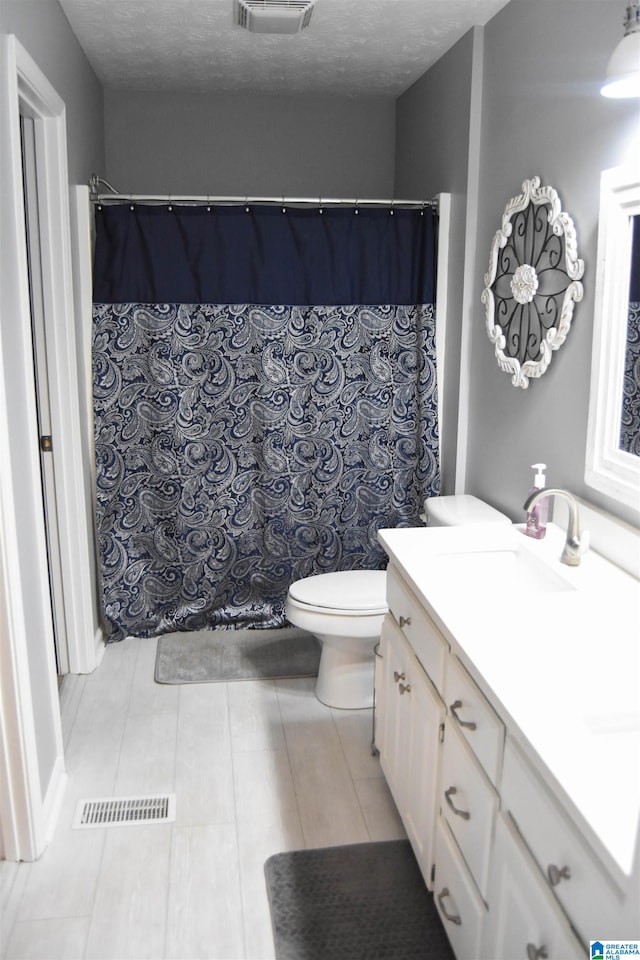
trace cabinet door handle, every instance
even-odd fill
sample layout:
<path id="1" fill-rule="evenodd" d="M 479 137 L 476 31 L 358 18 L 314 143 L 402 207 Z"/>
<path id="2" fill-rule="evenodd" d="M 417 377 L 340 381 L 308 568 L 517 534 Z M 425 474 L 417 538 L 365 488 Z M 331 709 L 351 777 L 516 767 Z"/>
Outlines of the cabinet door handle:
<path id="1" fill-rule="evenodd" d="M 399 624 L 400 628 L 404 628 L 406 626 L 410 626 L 411 624 L 411 618 L 409 617 L 400 616 L 399 619 Z"/>
<path id="2" fill-rule="evenodd" d="M 397 671 L 394 671 L 393 678 L 394 676 L 394 682 L 398 683 L 399 681 L 403 681 L 407 678 L 406 677 L 404 672 L 401 673 Z"/>
<path id="3" fill-rule="evenodd" d="M 526 949 L 528 960 L 546 960 L 548 957 L 548 952 L 546 946 L 536 947 L 533 943 L 528 943 Z"/>
<path id="4" fill-rule="evenodd" d="M 475 730 L 477 728 L 477 724 L 473 721 L 465 721 L 461 719 L 458 715 L 456 711 L 463 707 L 462 701 L 457 700 L 450 705 L 450 710 L 457 722 L 461 727 L 465 727 L 471 730 Z"/>
<path id="5" fill-rule="evenodd" d="M 446 886 L 438 895 L 437 897 L 440 908 L 446 919 L 459 926 L 462 922 L 461 917 L 458 915 L 450 914 L 446 909 L 443 902 L 450 894 L 450 892 Z"/>
<path id="6" fill-rule="evenodd" d="M 457 787 L 451 786 L 444 792 L 445 799 L 449 807 L 454 814 L 465 820 L 470 820 L 470 812 L 462 810 L 456 807 L 451 799 L 457 792 Z"/>
<path id="7" fill-rule="evenodd" d="M 405 693 L 410 693 L 411 691 L 411 685 L 409 684 L 400 683 L 399 686 L 399 692 L 401 696 Z"/>
<path id="8" fill-rule="evenodd" d="M 567 866 L 560 868 L 553 864 L 549 864 L 547 872 L 548 878 L 551 886 L 556 886 L 560 883 L 562 879 L 571 879 L 571 873 L 570 868 Z"/>

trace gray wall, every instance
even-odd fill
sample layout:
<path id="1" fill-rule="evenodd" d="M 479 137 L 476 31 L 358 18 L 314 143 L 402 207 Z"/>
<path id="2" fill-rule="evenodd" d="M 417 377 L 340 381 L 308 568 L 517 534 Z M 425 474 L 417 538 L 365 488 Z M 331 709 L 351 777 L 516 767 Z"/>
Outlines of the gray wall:
<path id="1" fill-rule="evenodd" d="M 585 485 L 584 477 L 593 326 L 600 172 L 629 161 L 638 123 L 637 101 L 608 101 L 598 93 L 608 58 L 622 35 L 623 6 L 607 0 L 535 0 L 513 0 L 485 26 L 482 36 L 484 69 L 481 102 L 471 121 L 480 123 L 480 151 L 465 141 L 471 49 L 468 35 L 398 101 L 397 188 L 411 189 L 422 180 L 431 193 L 450 190 L 455 194 L 465 194 L 465 167 L 480 159 L 478 189 L 469 179 L 467 198 L 478 250 L 466 267 L 465 292 L 471 305 L 468 314 L 453 310 L 449 321 L 472 339 L 468 402 L 460 412 L 461 423 L 469 422 L 465 489 L 506 511 L 515 520 L 523 519 L 522 504 L 533 475 L 529 465 L 540 460 L 548 464 L 548 482 L 568 488 L 586 500 L 637 525 L 637 514 Z M 554 355 L 548 372 L 524 391 L 512 386 L 508 375 L 499 370 L 486 332 L 484 308 L 480 299 L 492 239 L 508 200 L 520 193 L 523 180 L 536 176 L 558 191 L 564 209 L 572 216 L 578 236 L 578 254 L 585 260 L 584 300 L 576 305 L 573 324 L 565 345 Z M 458 252 L 464 239 L 462 217 L 454 222 Z"/>
<path id="2" fill-rule="evenodd" d="M 70 183 L 87 183 L 91 173 L 103 170 L 105 166 L 103 93 L 101 85 L 89 64 L 58 3 L 50 0 L 0 0 L 0 32 L 14 34 L 44 74 L 66 105 L 68 163 Z"/>
<path id="3" fill-rule="evenodd" d="M 465 224 L 467 205 L 467 188 L 471 99 L 471 73 L 473 53 L 473 31 L 470 31 L 396 102 L 396 160 L 395 195 L 399 197 L 432 197 L 441 192 L 451 193 L 451 244 L 449 261 L 448 308 L 444 379 L 445 390 L 443 399 L 445 431 L 442 435 L 442 494 L 454 493 L 460 359 L 461 318 L 464 280 Z"/>
<path id="4" fill-rule="evenodd" d="M 478 216 L 479 257 L 475 267 L 477 306 L 472 342 L 467 485 L 469 492 L 501 503 L 514 518 L 522 519 L 522 501 L 533 479 L 530 464 L 540 460 L 548 464 L 548 483 L 566 488 L 617 515 L 633 521 L 632 513 L 584 484 L 584 477 L 593 326 L 600 171 L 626 161 L 631 131 L 637 126 L 638 102 L 610 101 L 598 93 L 610 54 L 622 35 L 620 20 L 624 10 L 608 0 L 587 3 L 571 0 L 532 3 L 528 0 L 513 0 L 485 28 L 485 43 L 482 138 Z M 524 390 L 512 387 L 509 376 L 499 370 L 484 328 L 484 309 L 479 299 L 488 262 L 489 246 L 507 200 L 520 192 L 522 181 L 535 175 L 558 191 L 564 208 L 573 219 L 577 233 L 579 254 L 585 261 L 584 300 L 576 305 L 572 327 L 565 344 L 554 356 L 547 373 Z"/>
<path id="5" fill-rule="evenodd" d="M 395 103 L 389 98 L 353 98 L 232 94 L 216 95 L 168 93 L 136 93 L 110 90 L 105 94 L 105 117 L 107 144 L 106 178 L 122 193 L 191 195 L 368 197 L 372 198 L 391 197 L 393 188 Z"/>

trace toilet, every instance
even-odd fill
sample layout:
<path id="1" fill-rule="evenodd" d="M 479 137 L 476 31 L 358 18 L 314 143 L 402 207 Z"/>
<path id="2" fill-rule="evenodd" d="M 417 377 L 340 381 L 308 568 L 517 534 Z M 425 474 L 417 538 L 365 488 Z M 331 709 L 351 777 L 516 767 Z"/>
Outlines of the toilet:
<path id="1" fill-rule="evenodd" d="M 315 635 L 322 645 L 321 657 L 315 691 L 317 698 L 328 706 L 343 709 L 360 709 L 373 706 L 374 647 L 379 642 L 383 619 L 387 611 L 386 596 L 386 572 L 377 570 L 352 570 L 321 574 L 296 581 L 289 588 L 286 604 L 286 617 L 293 624 Z"/>
<path id="2" fill-rule="evenodd" d="M 424 518 L 427 526 L 431 527 L 452 526 L 459 526 L 477 523 L 504 523 L 511 524 L 510 519 L 499 511 L 483 501 L 471 495 L 450 495 L 430 498 L 425 501 L 424 508 Z"/>
<path id="3" fill-rule="evenodd" d="M 290 623 L 315 635 L 323 646 L 315 692 L 318 699 L 328 706 L 343 709 L 361 709 L 373 706 L 375 645 L 379 642 L 384 617 L 386 612 L 386 571 L 353 570 L 315 575 L 294 582 L 289 589 L 286 604 L 286 616 Z M 425 520 L 428 526 L 454 526 L 473 523 L 511 523 L 507 517 L 489 505 L 471 495 L 454 495 L 431 498 L 425 501 Z"/>

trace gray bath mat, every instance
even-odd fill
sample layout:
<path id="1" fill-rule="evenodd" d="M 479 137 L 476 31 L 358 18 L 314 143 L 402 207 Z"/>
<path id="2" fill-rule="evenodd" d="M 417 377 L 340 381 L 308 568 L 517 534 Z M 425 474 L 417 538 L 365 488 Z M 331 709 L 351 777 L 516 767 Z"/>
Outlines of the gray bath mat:
<path id="1" fill-rule="evenodd" d="M 159 637 L 156 658 L 155 679 L 158 683 L 173 684 L 220 682 L 254 679 L 275 679 L 317 676 L 320 654 L 320 644 L 313 636 L 296 628 L 284 628 L 273 630 L 209 630 L 172 633 Z"/>
<path id="2" fill-rule="evenodd" d="M 454 956 L 431 896 L 426 887 L 408 840 L 401 840 L 334 847 L 277 854 L 267 860 L 265 867 L 277 960 L 410 960 L 454 960 Z"/>

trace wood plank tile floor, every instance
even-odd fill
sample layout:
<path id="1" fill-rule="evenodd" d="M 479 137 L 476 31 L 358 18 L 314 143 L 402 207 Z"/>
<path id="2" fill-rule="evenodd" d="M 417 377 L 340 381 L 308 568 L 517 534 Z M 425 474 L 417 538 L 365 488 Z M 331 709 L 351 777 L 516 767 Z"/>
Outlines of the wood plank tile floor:
<path id="1" fill-rule="evenodd" d="M 65 758 L 69 782 L 53 841 L 37 863 L 0 863 L 0 955 L 6 960 L 95 960 L 99 958 L 172 960 L 269 960 L 274 954 L 263 867 L 270 854 L 286 850 L 397 838 L 406 836 L 375 756 L 371 756 L 371 711 L 338 711 L 323 706 L 315 699 L 312 680 L 265 681 L 167 686 L 154 683 L 155 639 L 131 639 L 107 647 L 102 664 L 91 676 L 67 676 L 62 693 Z M 177 794 L 176 823 L 76 830 L 71 827 L 78 799 L 86 798 L 169 793 Z"/>

